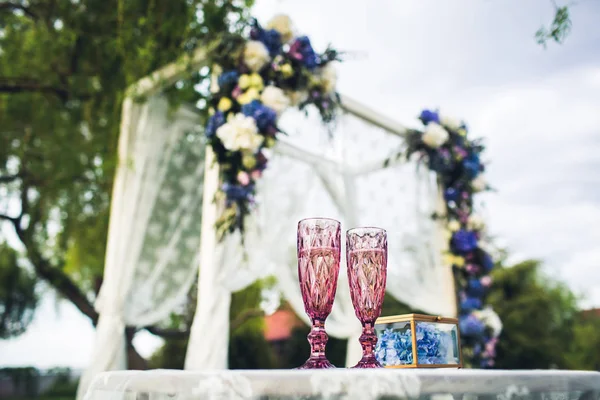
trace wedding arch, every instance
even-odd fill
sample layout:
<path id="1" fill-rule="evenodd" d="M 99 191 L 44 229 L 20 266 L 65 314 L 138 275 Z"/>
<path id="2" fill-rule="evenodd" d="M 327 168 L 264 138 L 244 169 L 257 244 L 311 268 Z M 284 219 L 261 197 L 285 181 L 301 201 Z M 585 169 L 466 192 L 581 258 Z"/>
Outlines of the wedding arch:
<path id="1" fill-rule="evenodd" d="M 125 326 L 147 326 L 163 321 L 183 302 L 195 279 L 199 278 L 197 304 L 186 357 L 185 369 L 226 369 L 231 294 L 266 276 L 275 276 L 280 291 L 299 316 L 306 319 L 297 279 L 295 252 L 295 230 L 298 219 L 313 216 L 329 216 L 340 220 L 344 227 L 372 224 L 386 228 L 389 234 L 388 294 L 414 308 L 438 315 L 458 315 L 457 305 L 464 312 L 465 328 L 492 326 L 489 315 L 480 310 L 482 303 L 469 308 L 463 302 L 475 299 L 473 284 L 476 276 L 482 293 L 481 272 L 468 272 L 469 264 L 475 268 L 485 254 L 478 245 L 477 222 L 462 206 L 477 189 L 480 165 L 478 157 L 469 164 L 473 172 L 465 182 L 450 178 L 447 166 L 459 159 L 461 167 L 482 147 L 477 143 L 466 142 L 466 126 L 450 119 L 440 119 L 438 112 L 426 111 L 420 116 L 426 130 L 410 129 L 351 98 L 340 94 L 335 123 L 323 128 L 321 108 L 289 109 L 277 116 L 277 129 L 286 132 L 264 150 L 270 166 L 261 173 L 252 194 L 253 210 L 243 214 L 243 232 L 236 226 L 222 227 L 222 217 L 230 205 L 223 184 L 222 165 L 193 105 L 182 105 L 173 110 L 161 92 L 192 71 L 208 66 L 212 49 L 202 48 L 140 80 L 129 89 L 123 104 L 117 171 L 113 191 L 104 279 L 96 306 L 99 314 L 93 360 L 80 381 L 79 399 L 96 372 L 126 368 Z M 351 303 L 345 268 L 341 268 L 334 308 L 326 323 L 329 335 L 348 339 L 347 365 L 355 363 L 360 356 L 360 328 Z M 425 159 L 429 168 L 419 167 Z"/>

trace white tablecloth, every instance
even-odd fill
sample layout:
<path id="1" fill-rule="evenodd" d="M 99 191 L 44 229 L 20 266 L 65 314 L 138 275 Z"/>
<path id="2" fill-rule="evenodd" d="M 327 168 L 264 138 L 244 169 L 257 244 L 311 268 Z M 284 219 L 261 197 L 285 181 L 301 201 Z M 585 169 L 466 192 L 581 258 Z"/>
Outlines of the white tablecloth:
<path id="1" fill-rule="evenodd" d="M 471 400 L 479 399 L 508 400 L 600 400 L 600 372 L 567 371 L 551 370 L 508 371 L 456 370 L 445 369 L 391 370 L 359 370 L 337 369 L 304 371 L 290 370 L 216 371 L 209 372 L 164 370 L 107 372 L 97 376 L 87 392 L 86 400 L 240 400 L 306 399 L 330 399 L 373 400 L 381 398 L 437 399 Z"/>

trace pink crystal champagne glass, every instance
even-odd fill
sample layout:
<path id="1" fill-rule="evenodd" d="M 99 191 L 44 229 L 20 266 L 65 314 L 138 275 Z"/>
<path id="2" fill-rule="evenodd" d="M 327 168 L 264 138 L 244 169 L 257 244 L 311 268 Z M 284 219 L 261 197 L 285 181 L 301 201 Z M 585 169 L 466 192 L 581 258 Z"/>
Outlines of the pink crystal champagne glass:
<path id="1" fill-rule="evenodd" d="M 377 342 L 377 338 L 374 328 L 375 321 L 380 315 L 385 292 L 387 271 L 387 234 L 384 229 L 365 227 L 352 229 L 347 232 L 346 248 L 347 252 L 347 269 L 351 296 L 356 315 L 363 327 L 363 331 L 359 339 L 363 350 L 363 357 L 354 368 L 382 368 L 381 364 L 375 358 L 374 349 Z"/>
<path id="2" fill-rule="evenodd" d="M 327 368 L 335 368 L 326 358 L 325 349 L 328 338 L 324 326 L 325 320 L 331 312 L 336 290 L 340 264 L 341 238 L 341 229 L 340 222 L 331 219 L 319 218 L 303 219 L 298 223 L 297 238 L 298 272 L 301 291 L 306 312 L 312 323 L 312 327 L 308 337 L 311 348 L 310 358 L 298 369 Z"/>

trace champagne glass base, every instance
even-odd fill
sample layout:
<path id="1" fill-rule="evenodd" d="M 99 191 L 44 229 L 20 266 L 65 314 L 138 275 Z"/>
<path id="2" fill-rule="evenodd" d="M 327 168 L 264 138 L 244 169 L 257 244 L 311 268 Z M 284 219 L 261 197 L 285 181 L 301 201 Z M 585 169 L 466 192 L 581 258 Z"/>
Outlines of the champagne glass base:
<path id="1" fill-rule="evenodd" d="M 305 369 L 328 369 L 337 368 L 332 364 L 323 356 L 319 357 L 312 357 L 307 360 L 302 366 L 295 368 L 300 370 Z"/>
<path id="2" fill-rule="evenodd" d="M 363 369 L 368 368 L 383 368 L 383 366 L 379 363 L 375 357 L 376 356 L 365 356 L 353 367 L 351 368 L 359 368 Z"/>

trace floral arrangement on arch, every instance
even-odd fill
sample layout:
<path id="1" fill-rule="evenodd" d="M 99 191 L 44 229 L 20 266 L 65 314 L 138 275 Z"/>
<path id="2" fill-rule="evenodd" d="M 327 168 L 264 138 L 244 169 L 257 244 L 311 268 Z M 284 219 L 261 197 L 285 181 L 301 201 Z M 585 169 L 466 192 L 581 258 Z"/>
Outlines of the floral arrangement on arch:
<path id="1" fill-rule="evenodd" d="M 221 191 L 225 198 L 225 207 L 217 222 L 219 237 L 226 233 L 244 229 L 244 219 L 254 204 L 255 186 L 268 164 L 268 149 L 274 146 L 281 131 L 278 126 L 278 118 L 289 106 L 304 110 L 310 106 L 316 106 L 325 124 L 334 120 L 340 97 L 335 90 L 337 77 L 332 61 L 339 61 L 339 52 L 329 47 L 322 53 L 316 53 L 307 36 L 295 36 L 291 19 L 284 15 L 277 15 L 263 27 L 255 20 L 249 28 L 249 36 L 229 34 L 223 37 L 212 56 L 210 115 L 204 131 L 219 164 L 222 184 Z"/>
<path id="2" fill-rule="evenodd" d="M 436 172 L 442 187 L 446 210 L 446 215 L 433 217 L 445 219 L 449 243 L 449 250 L 445 257 L 447 265 L 452 265 L 456 284 L 459 309 L 459 323 L 463 356 L 467 366 L 486 368 L 494 365 L 497 341 L 502 329 L 502 324 L 497 314 L 485 302 L 486 295 L 492 283 L 490 273 L 494 266 L 491 256 L 483 249 L 485 225 L 482 217 L 475 213 L 473 199 L 476 194 L 490 189 L 484 177 L 485 166 L 481 159 L 481 155 L 485 148 L 479 139 L 469 139 L 467 126 L 461 121 L 440 114 L 436 111 L 423 110 L 419 118 L 425 126 L 423 131 L 411 131 L 408 141 L 408 155 L 419 154 L 421 161 L 426 163 L 429 169 Z"/>

